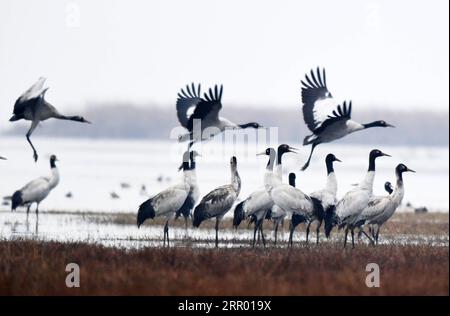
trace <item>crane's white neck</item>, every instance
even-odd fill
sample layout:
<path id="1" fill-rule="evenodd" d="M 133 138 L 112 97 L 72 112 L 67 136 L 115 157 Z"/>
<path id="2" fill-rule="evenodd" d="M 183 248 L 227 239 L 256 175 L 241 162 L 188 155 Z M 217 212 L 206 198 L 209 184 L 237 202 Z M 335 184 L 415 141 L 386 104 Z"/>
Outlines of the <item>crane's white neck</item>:
<path id="1" fill-rule="evenodd" d="M 334 172 L 330 172 L 327 177 L 326 190 L 327 191 L 333 195 L 336 196 L 337 192 L 337 181 L 336 176 Z"/>
<path id="2" fill-rule="evenodd" d="M 57 167 L 56 166 L 51 168 L 51 175 L 49 183 L 50 190 L 51 189 L 55 188 L 58 184 L 60 180 L 59 172 Z"/>
<path id="3" fill-rule="evenodd" d="M 372 194 L 374 178 L 375 178 L 375 171 L 368 171 L 365 178 L 363 180 L 360 184 L 359 186 L 363 189 L 369 190 L 370 191 L 370 195 Z"/>

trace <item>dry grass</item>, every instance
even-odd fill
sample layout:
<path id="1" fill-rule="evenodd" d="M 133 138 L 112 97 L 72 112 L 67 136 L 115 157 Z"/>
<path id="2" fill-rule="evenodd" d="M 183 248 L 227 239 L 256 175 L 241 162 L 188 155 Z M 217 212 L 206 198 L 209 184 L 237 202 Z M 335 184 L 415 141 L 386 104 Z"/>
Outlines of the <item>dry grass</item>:
<path id="1" fill-rule="evenodd" d="M 31 241 L 0 241 L 0 295 L 449 295 L 449 251 L 447 247 L 384 245 L 375 248 L 362 245 L 353 250 L 349 249 L 343 250 L 341 244 L 328 243 L 317 246 L 295 248 L 291 250 L 275 248 L 261 249 L 200 249 L 178 248 L 169 249 L 155 248 L 128 251 L 98 246 L 78 244 L 46 243 Z M 65 265 L 71 262 L 79 263 L 81 270 L 81 287 L 77 289 L 65 288 Z M 365 267 L 370 262 L 379 263 L 381 270 L 381 288 L 367 288 L 365 284 Z"/>

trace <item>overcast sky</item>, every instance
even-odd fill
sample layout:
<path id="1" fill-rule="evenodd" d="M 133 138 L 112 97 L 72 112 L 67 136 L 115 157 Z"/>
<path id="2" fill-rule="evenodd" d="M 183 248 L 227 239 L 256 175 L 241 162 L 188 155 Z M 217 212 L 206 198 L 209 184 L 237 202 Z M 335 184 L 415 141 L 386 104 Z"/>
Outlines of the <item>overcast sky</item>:
<path id="1" fill-rule="evenodd" d="M 259 105 L 296 106 L 300 98 L 300 80 L 306 71 L 319 65 L 326 67 L 328 87 L 337 99 L 352 99 L 355 107 L 394 107 L 404 109 L 447 109 L 449 102 L 449 5 L 447 0 L 334 1 L 190 0 L 137 1 L 87 0 L 72 1 L 50 0 L 1 0 L 0 5 L 0 114 L 5 125 L 17 97 L 40 76 L 47 76 L 50 88 L 46 98 L 60 109 L 83 108 L 96 101 L 153 102 L 173 107 L 178 89 L 192 81 L 208 84 L 224 83 L 224 103 Z"/>

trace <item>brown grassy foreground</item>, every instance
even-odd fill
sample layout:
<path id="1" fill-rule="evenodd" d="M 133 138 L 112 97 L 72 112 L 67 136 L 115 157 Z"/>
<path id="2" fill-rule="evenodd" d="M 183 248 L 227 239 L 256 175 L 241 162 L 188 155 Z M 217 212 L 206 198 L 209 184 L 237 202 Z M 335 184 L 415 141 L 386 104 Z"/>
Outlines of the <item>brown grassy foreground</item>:
<path id="1" fill-rule="evenodd" d="M 343 250 L 341 244 L 330 243 L 308 247 L 298 247 L 291 250 L 278 248 L 258 249 L 200 249 L 178 248 L 169 249 L 155 248 L 128 251 L 82 244 L 45 243 L 34 241 L 0 241 L 0 295 L 449 295 L 449 247 L 383 245 L 375 248 L 359 244 L 356 249 Z M 65 287 L 65 265 L 71 262 L 79 263 L 81 270 L 81 287 L 77 289 Z M 381 270 L 381 288 L 369 288 L 365 287 L 366 265 L 371 262 L 378 263 Z"/>

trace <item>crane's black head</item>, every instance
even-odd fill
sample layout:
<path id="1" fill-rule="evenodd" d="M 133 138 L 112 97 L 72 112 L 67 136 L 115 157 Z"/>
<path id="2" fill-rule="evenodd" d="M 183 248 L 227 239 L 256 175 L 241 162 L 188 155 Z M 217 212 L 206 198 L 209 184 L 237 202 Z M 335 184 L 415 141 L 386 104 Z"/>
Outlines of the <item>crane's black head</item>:
<path id="1" fill-rule="evenodd" d="M 297 148 L 292 147 L 287 144 L 282 144 L 278 146 L 278 154 L 280 155 L 284 155 L 282 154 L 290 152 L 294 153 L 298 153 L 294 150 L 297 150 Z"/>
<path id="2" fill-rule="evenodd" d="M 264 151 L 260 153 L 256 154 L 259 155 L 263 155 L 272 156 L 270 155 L 275 154 L 275 149 L 270 147 L 268 148 Z"/>
<path id="3" fill-rule="evenodd" d="M 392 184 L 388 181 L 387 183 L 386 181 L 384 186 L 385 190 L 389 193 L 387 194 L 391 194 L 393 192 L 393 188 Z"/>
<path id="4" fill-rule="evenodd" d="M 235 169 L 236 167 L 237 169 L 237 160 L 235 156 L 233 156 L 232 158 L 231 156 L 230 163 L 231 167 Z"/>
<path id="5" fill-rule="evenodd" d="M 238 126 L 243 129 L 248 128 L 255 128 L 253 129 L 263 128 L 263 126 L 256 122 L 249 122 L 251 123 L 242 124 Z"/>
<path id="6" fill-rule="evenodd" d="M 341 162 L 335 155 L 330 153 L 330 154 L 327 155 L 325 160 L 327 168 L 327 173 L 330 174 L 330 173 L 334 172 L 333 162 L 338 161 L 336 162 Z"/>
<path id="7" fill-rule="evenodd" d="M 370 123 L 364 124 L 363 123 L 364 128 L 381 127 L 395 127 L 395 126 L 390 124 L 383 120 L 378 120 Z"/>
<path id="8" fill-rule="evenodd" d="M 57 157 L 55 155 L 51 155 L 50 160 L 50 164 L 51 168 L 56 168 L 56 161 L 58 161 Z"/>
<path id="9" fill-rule="evenodd" d="M 384 153 L 381 151 L 377 149 L 374 149 L 370 152 L 369 157 L 369 171 L 375 171 L 375 162 L 376 158 L 384 156 L 391 157 L 389 154 Z"/>
<path id="10" fill-rule="evenodd" d="M 289 176 L 289 185 L 293 186 L 294 188 L 296 184 L 296 182 L 295 184 L 296 178 L 296 177 L 295 173 L 290 173 Z"/>
<path id="11" fill-rule="evenodd" d="M 396 172 L 397 174 L 401 174 L 405 172 L 414 172 L 415 174 L 415 171 L 411 169 L 409 169 L 406 165 L 402 164 L 398 164 L 396 168 Z"/>
<path id="12" fill-rule="evenodd" d="M 335 155 L 330 153 L 330 155 L 329 153 L 326 157 L 326 162 L 330 162 L 331 163 L 337 161 L 337 162 L 341 162 L 342 161 L 338 159 Z"/>

